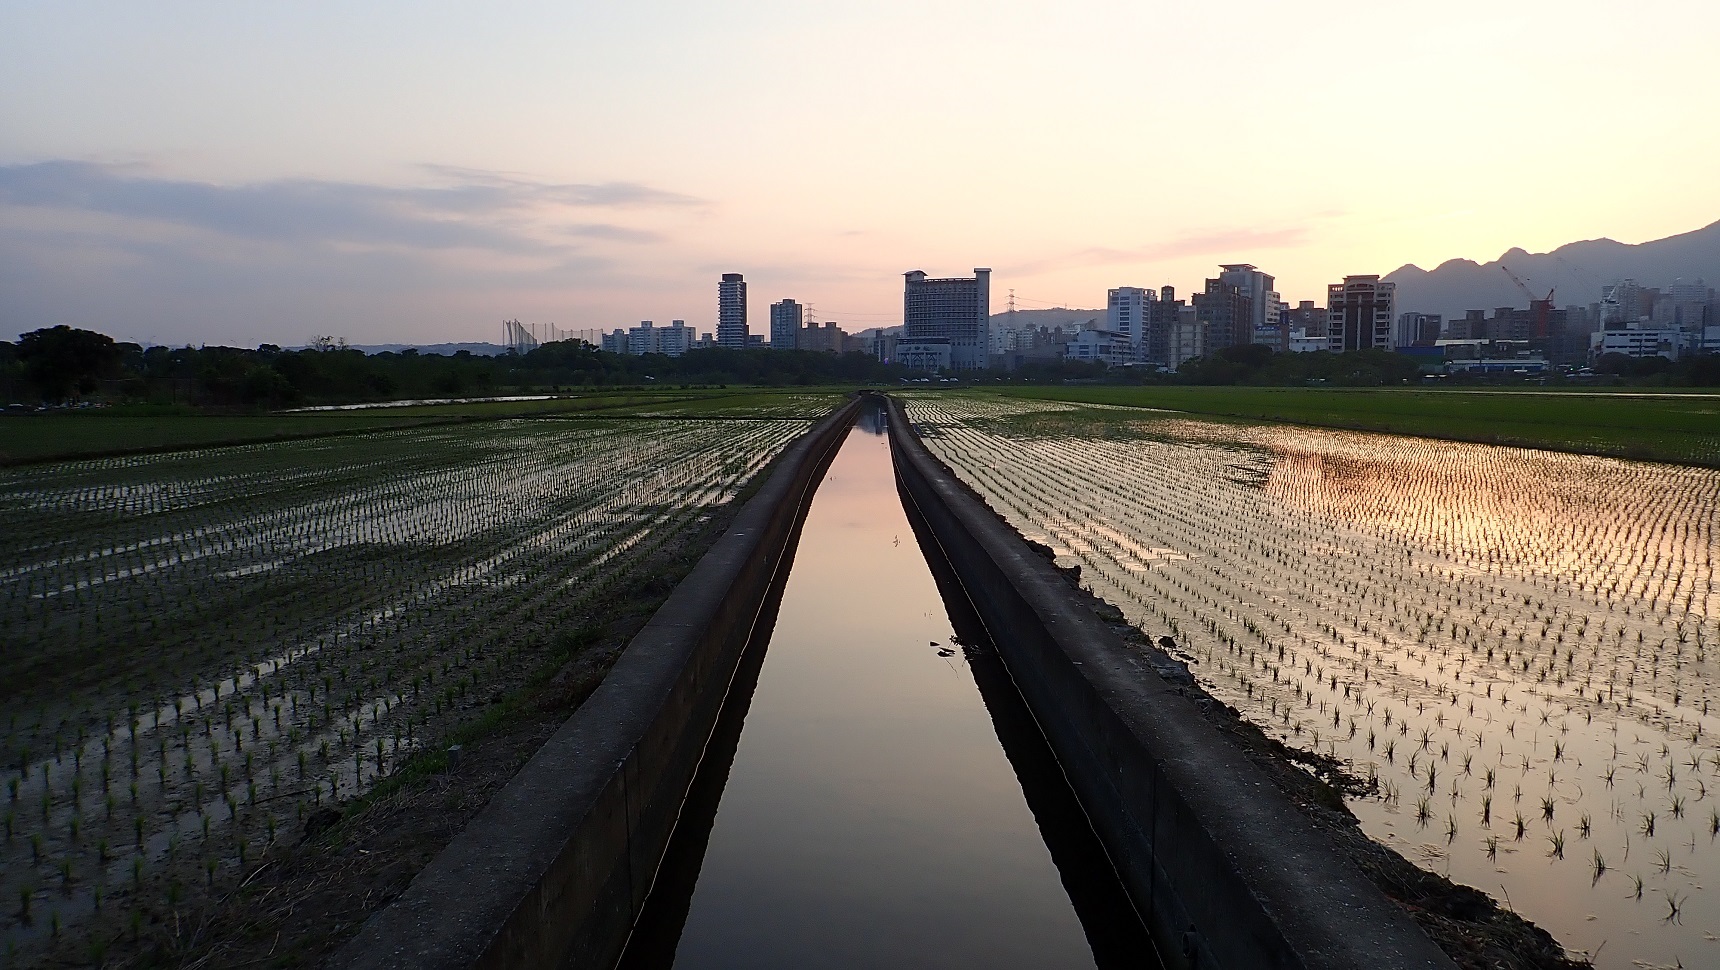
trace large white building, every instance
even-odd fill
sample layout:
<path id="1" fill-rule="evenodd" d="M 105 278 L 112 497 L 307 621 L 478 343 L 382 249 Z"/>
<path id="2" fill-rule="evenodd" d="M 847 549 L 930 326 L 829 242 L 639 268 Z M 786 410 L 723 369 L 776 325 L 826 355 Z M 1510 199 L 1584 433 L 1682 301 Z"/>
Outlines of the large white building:
<path id="1" fill-rule="evenodd" d="M 617 329 L 601 338 L 602 349 L 609 352 L 635 355 L 658 354 L 677 357 L 698 346 L 699 336 L 694 328 L 687 327 L 683 321 L 674 319 L 668 327 L 658 327 L 648 320 L 627 330 Z"/>
<path id="2" fill-rule="evenodd" d="M 1111 330 L 1083 329 L 1064 348 L 1065 359 L 1071 360 L 1103 363 L 1109 366 L 1120 366 L 1137 360 L 1135 348 L 1127 334 Z"/>
<path id="3" fill-rule="evenodd" d="M 1691 348 L 1691 335 L 1676 329 L 1630 329 L 1607 329 L 1592 335 L 1594 353 L 1597 357 L 1615 354 L 1639 358 L 1657 356 L 1675 360 Z"/>
<path id="4" fill-rule="evenodd" d="M 1395 315 L 1395 283 L 1384 281 L 1377 275 L 1346 276 L 1344 282 L 1328 285 L 1327 316 L 1328 349 L 1335 353 L 1371 349 L 1392 350 Z"/>
<path id="5" fill-rule="evenodd" d="M 960 370 L 984 369 L 989 367 L 990 347 L 989 268 L 975 268 L 975 277 L 935 279 L 918 270 L 904 273 L 904 328 L 897 355 L 904 356 L 903 345 L 912 344 L 928 347 L 939 340 L 948 344 L 949 368 Z"/>
<path id="6" fill-rule="evenodd" d="M 1125 286 L 1107 290 L 1107 305 L 1106 330 L 1122 336 L 1128 343 L 1132 360 L 1146 359 L 1145 346 L 1147 331 L 1152 319 L 1152 305 L 1157 299 L 1157 292 L 1150 288 Z"/>

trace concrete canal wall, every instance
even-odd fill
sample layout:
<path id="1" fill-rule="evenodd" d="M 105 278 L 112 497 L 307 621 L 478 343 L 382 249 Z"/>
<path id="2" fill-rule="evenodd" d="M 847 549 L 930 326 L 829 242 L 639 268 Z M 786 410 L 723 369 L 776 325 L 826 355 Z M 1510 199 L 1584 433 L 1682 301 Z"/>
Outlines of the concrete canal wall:
<path id="1" fill-rule="evenodd" d="M 1120 876 L 1171 966 L 1233 968 L 1450 968 L 1453 963 L 1283 796 L 1271 779 L 1193 711 L 1190 703 L 1094 616 L 1056 570 L 920 444 L 897 401 L 890 401 L 890 436 L 899 487 L 931 531 L 1048 741 Z"/>
<path id="2" fill-rule="evenodd" d="M 422 871 L 400 897 L 370 920 L 331 964 L 364 970 L 391 968 L 505 968 L 608 967 L 617 959 L 651 884 L 760 609 L 789 559 L 814 490 L 855 417 L 859 402 L 852 402 L 789 447 L 734 522 L 628 646 L 599 687 L 453 842 Z"/>

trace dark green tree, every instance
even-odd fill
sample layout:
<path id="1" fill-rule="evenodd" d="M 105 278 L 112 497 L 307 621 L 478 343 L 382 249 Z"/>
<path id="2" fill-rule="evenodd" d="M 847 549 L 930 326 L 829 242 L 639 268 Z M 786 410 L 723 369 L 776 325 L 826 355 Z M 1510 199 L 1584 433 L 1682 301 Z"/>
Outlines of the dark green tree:
<path id="1" fill-rule="evenodd" d="M 15 353 L 24 366 L 26 379 L 44 400 L 60 401 L 94 392 L 101 378 L 115 375 L 124 353 L 111 337 L 95 332 L 59 325 L 22 334 Z"/>

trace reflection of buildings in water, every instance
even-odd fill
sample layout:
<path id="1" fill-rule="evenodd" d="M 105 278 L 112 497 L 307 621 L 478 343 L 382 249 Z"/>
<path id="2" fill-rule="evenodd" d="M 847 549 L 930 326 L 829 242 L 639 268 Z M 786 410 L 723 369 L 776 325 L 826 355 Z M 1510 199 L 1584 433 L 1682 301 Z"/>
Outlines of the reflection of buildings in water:
<path id="1" fill-rule="evenodd" d="M 870 434 L 882 436 L 888 433 L 888 418 L 886 409 L 880 404 L 870 403 L 862 407 L 858 415 L 857 424 L 860 429 Z"/>

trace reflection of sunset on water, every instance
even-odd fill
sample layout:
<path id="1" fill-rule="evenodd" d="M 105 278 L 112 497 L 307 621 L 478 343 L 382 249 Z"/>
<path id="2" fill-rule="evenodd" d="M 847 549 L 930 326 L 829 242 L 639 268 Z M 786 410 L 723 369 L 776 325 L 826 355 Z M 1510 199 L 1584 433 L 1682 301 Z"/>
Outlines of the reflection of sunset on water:
<path id="1" fill-rule="evenodd" d="M 1287 510 L 1322 516 L 1351 527 L 1425 545 L 1483 573 L 1546 575 L 1585 592 L 1648 599 L 1663 613 L 1714 616 L 1716 527 L 1720 498 L 1720 475 L 1713 471 L 1530 450 L 1308 429 L 1237 427 L 1236 440 L 1264 445 L 1276 456 L 1265 490 Z"/>
<path id="2" fill-rule="evenodd" d="M 1171 633 L 1204 686 L 1276 738 L 1345 760 L 1376 792 L 1348 802 L 1368 834 L 1425 867 L 1495 895 L 1604 967 L 1720 963 L 1720 944 L 1703 932 L 1719 922 L 1720 835 L 1720 670 L 1712 653 L 1720 634 L 1720 596 L 1714 591 L 1720 472 L 1521 449 L 1285 426 L 1231 424 L 1117 408 L 1083 408 L 988 398 L 914 400 L 909 415 L 927 431 L 927 442 L 1019 530 L 1082 567 L 1081 579 L 1154 638 Z"/>

